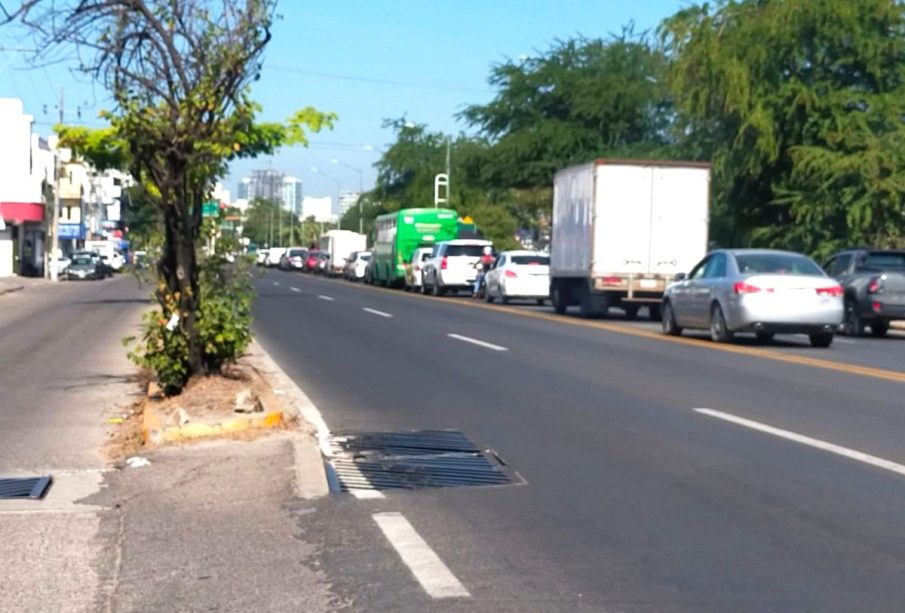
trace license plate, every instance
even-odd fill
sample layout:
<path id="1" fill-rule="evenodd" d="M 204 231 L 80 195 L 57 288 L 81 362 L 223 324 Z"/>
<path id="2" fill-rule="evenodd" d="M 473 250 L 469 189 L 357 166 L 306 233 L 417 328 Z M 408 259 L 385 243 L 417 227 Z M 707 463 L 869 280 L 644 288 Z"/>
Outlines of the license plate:
<path id="1" fill-rule="evenodd" d="M 641 288 L 649 289 L 657 287 L 658 283 L 655 279 L 641 279 L 639 284 Z"/>

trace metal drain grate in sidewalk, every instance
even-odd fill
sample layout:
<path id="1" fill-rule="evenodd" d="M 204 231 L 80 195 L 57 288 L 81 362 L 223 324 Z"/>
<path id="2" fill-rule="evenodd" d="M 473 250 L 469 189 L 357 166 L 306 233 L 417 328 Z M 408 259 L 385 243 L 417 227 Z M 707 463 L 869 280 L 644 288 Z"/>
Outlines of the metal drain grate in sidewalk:
<path id="1" fill-rule="evenodd" d="M 52 477 L 48 476 L 42 476 L 40 477 L 8 478 L 0 478 L 0 499 L 39 499 L 44 496 L 52 482 Z"/>
<path id="2" fill-rule="evenodd" d="M 334 436 L 331 440 L 333 455 L 331 462 L 339 491 L 413 489 L 440 487 L 503 485 L 513 482 L 503 464 L 495 454 L 481 450 L 460 431 L 434 431 L 355 433 Z"/>

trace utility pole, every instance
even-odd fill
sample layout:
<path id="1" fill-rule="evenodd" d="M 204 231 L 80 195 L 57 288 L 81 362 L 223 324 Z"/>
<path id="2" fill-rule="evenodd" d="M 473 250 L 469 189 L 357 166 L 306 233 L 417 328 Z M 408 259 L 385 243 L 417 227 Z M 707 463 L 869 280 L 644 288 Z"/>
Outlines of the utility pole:
<path id="1" fill-rule="evenodd" d="M 278 236 L 279 246 L 282 247 L 283 245 L 282 241 L 283 233 L 282 235 L 283 229 L 283 220 L 282 216 L 283 204 L 281 196 L 278 200 L 279 205 L 278 214 L 278 223 L 279 231 Z"/>
<path id="2" fill-rule="evenodd" d="M 58 272 L 59 261 L 57 255 L 59 244 L 60 186 L 62 171 L 62 164 L 60 143 L 58 138 L 56 144 L 54 155 L 54 186 L 53 207 L 51 223 L 51 253 L 49 261 L 50 265 L 50 277 L 53 282 L 59 281 L 59 270 Z M 62 126 L 64 119 L 64 91 L 61 87 L 60 95 L 59 114 L 59 122 Z"/>
<path id="3" fill-rule="evenodd" d="M 451 143 L 450 137 L 447 137 L 446 158 L 446 179 L 447 201 L 451 200 L 450 185 L 450 178 L 451 174 L 450 165 Z"/>
<path id="4" fill-rule="evenodd" d="M 274 247 L 273 240 L 273 203 L 271 200 L 269 208 L 270 209 L 269 224 L 269 247 Z"/>

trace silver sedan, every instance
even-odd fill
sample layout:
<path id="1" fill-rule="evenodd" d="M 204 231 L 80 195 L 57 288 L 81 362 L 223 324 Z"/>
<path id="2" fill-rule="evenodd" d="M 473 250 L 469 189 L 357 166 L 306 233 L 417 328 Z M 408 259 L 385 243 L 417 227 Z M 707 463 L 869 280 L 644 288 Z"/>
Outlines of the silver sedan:
<path id="1" fill-rule="evenodd" d="M 712 251 L 686 275 L 677 275 L 677 281 L 667 288 L 662 305 L 662 327 L 665 334 L 680 335 L 684 328 L 708 329 L 714 342 L 730 342 L 736 332 L 753 332 L 761 342 L 768 342 L 777 333 L 808 334 L 812 345 L 816 347 L 831 346 L 835 330 L 843 320 L 843 289 L 809 258 L 799 253 L 773 250 L 734 249 Z"/>

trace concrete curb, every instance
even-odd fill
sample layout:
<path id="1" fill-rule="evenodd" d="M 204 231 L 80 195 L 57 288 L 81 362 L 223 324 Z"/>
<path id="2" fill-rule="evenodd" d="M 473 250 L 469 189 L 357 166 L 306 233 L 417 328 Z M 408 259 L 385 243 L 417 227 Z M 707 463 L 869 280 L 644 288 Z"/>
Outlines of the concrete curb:
<path id="1" fill-rule="evenodd" d="M 330 432 L 318 409 L 310 398 L 279 366 L 256 339 L 249 348 L 247 356 L 248 362 L 259 374 L 271 383 L 272 390 L 278 395 L 283 406 L 303 426 L 301 434 L 294 442 L 294 448 L 296 464 L 296 492 L 299 497 L 306 499 L 321 497 L 330 493 L 324 462 L 332 453 L 329 444 Z"/>
<path id="2" fill-rule="evenodd" d="M 279 428 L 285 423 L 285 417 L 282 410 L 271 410 L 252 416 L 240 416 L 224 420 L 214 424 L 190 423 L 180 426 L 162 426 L 162 421 L 159 413 L 153 406 L 147 406 L 143 412 L 142 435 L 144 442 L 156 445 L 182 442 L 195 439 L 214 437 L 251 430 Z"/>

